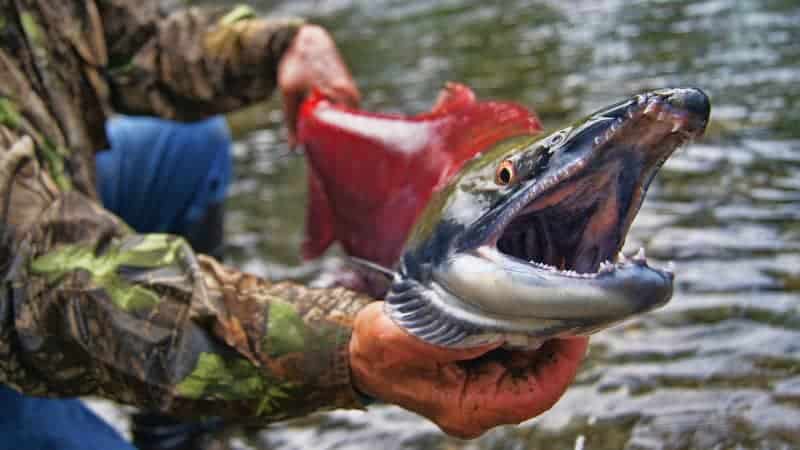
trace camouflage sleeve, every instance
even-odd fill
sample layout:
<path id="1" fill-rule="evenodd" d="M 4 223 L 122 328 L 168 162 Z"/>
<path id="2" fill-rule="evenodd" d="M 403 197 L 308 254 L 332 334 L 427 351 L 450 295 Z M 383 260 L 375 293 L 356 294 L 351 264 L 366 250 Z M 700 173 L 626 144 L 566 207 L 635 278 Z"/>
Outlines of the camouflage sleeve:
<path id="1" fill-rule="evenodd" d="M 210 258 L 196 255 L 182 239 L 167 235 L 136 235 L 123 222 L 77 191 L 62 192 L 29 154 L 31 146 L 17 145 L 10 151 L 0 153 L 0 186 L 13 175 L 10 190 L 0 189 L 0 207 L 6 214 L 0 232 L 0 274 L 4 279 L 0 295 L 0 382 L 27 393 L 45 396 L 98 395 L 151 410 L 181 415 L 211 415 L 249 419 L 261 423 L 302 415 L 321 409 L 360 406 L 350 383 L 347 348 L 353 315 L 371 299 L 343 289 L 318 290 L 291 283 L 272 283 L 225 267 Z"/>
<path id="2" fill-rule="evenodd" d="M 190 8 L 167 14 L 160 11 L 154 1 L 132 2 L 125 0 L 107 0 L 99 3 L 109 54 L 108 74 L 114 106 L 119 112 L 163 117 L 179 120 L 194 120 L 233 110 L 268 97 L 276 85 L 278 62 L 304 21 L 296 18 L 268 19 L 255 17 L 252 9 L 242 6 L 225 11 Z"/>

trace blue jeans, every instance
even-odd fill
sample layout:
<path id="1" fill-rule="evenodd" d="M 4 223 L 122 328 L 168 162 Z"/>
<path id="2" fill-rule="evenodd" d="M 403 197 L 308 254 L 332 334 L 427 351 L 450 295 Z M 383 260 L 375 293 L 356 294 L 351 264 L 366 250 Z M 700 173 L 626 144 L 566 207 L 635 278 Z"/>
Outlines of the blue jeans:
<path id="1" fill-rule="evenodd" d="M 216 118 L 192 124 L 181 124 L 150 118 L 123 118 L 112 119 L 106 126 L 112 149 L 98 154 L 96 158 L 98 190 L 105 207 L 122 218 L 138 232 L 166 232 L 183 235 L 200 251 L 212 253 L 221 246 L 221 208 L 231 176 L 231 141 L 224 118 Z M 130 443 L 76 399 L 47 399 L 25 396 L 0 384 L 0 450 L 136 450 Z"/>
<path id="2" fill-rule="evenodd" d="M 98 189 L 104 207 L 118 215 L 137 231 L 142 233 L 165 232 L 186 236 L 191 230 L 192 224 L 202 220 L 210 205 L 221 203 L 226 195 L 231 176 L 231 140 L 225 120 L 221 117 L 190 124 L 181 124 L 148 117 L 126 117 L 112 119 L 106 127 L 113 150 L 99 153 L 96 158 Z"/>
<path id="3" fill-rule="evenodd" d="M 122 438 L 113 428 L 98 417 L 79 400 L 71 399 L 47 399 L 25 396 L 4 386 L 0 386 L 0 450 L 134 450 L 133 446 Z"/>

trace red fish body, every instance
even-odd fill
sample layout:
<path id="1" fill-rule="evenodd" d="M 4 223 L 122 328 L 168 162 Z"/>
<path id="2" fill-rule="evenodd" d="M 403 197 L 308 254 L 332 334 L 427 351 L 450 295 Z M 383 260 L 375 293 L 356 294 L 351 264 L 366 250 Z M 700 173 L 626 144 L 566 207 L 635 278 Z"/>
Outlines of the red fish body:
<path id="1" fill-rule="evenodd" d="M 500 141 L 511 137 L 538 134 L 541 130 L 540 122 L 534 113 L 515 103 L 491 101 L 477 101 L 473 92 L 466 86 L 450 83 L 442 92 L 431 112 L 413 116 L 377 114 L 332 104 L 320 95 L 313 95 L 303 104 L 298 121 L 298 138 L 307 153 L 310 203 L 307 215 L 306 236 L 303 248 L 305 258 L 319 257 L 333 242 L 339 241 L 348 254 L 391 267 L 398 259 L 410 229 L 434 192 L 441 187 L 469 160 Z"/>

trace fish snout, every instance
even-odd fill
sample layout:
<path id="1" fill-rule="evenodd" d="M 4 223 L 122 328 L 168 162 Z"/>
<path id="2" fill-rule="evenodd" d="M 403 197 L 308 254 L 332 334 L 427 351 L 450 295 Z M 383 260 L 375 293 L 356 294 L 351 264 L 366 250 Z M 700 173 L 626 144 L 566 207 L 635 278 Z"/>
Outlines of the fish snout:
<path id="1" fill-rule="evenodd" d="M 689 119 L 689 132 L 702 132 L 707 124 L 710 116 L 711 106 L 709 98 L 706 93 L 699 89 L 695 88 L 671 88 L 662 90 L 657 92 L 667 104 L 676 109 L 685 111 Z"/>

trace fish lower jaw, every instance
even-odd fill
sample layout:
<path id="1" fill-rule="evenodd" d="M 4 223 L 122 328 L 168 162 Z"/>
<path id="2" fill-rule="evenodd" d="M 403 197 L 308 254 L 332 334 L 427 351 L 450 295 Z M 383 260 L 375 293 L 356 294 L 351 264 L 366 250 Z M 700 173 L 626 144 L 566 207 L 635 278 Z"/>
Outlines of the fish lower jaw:
<path id="1" fill-rule="evenodd" d="M 466 348 L 501 343 L 508 348 L 534 350 L 538 348 L 549 339 L 587 334 L 606 327 L 606 320 L 574 320 L 548 319 L 529 317 L 508 317 L 489 313 L 462 301 L 438 283 L 434 282 L 426 286 L 414 280 L 396 278 L 384 302 L 384 311 L 395 323 L 412 335 L 430 344 L 452 348 Z"/>
<path id="2" fill-rule="evenodd" d="M 411 334 L 431 344 L 449 347 L 471 347 L 501 342 L 515 348 L 535 348 L 548 339 L 586 335 L 608 327 L 633 316 L 664 305 L 672 295 L 673 275 L 646 266 L 643 252 L 616 264 L 610 273 L 568 275 L 559 270 L 544 270 L 489 247 L 455 254 L 430 270 L 423 282 L 408 276 L 402 268 L 395 276 L 385 300 L 385 312 L 398 325 Z"/>
<path id="3" fill-rule="evenodd" d="M 634 308 L 621 311 L 617 307 L 613 314 L 594 314 L 581 307 L 581 316 L 551 318 L 510 314 L 500 314 L 466 302 L 441 283 L 434 281 L 424 285 L 416 280 L 404 279 L 397 275 L 384 302 L 384 311 L 396 324 L 412 335 L 430 344 L 453 348 L 467 348 L 499 343 L 508 348 L 534 350 L 548 340 L 553 339 L 587 335 L 599 331 L 654 305 L 648 304 L 646 308 Z M 603 305 L 598 305 L 598 309 L 603 309 Z"/>

